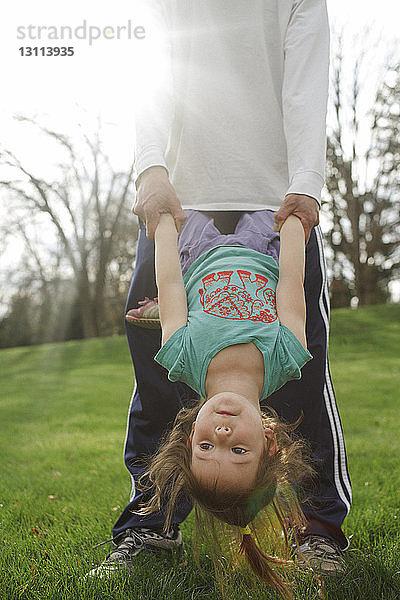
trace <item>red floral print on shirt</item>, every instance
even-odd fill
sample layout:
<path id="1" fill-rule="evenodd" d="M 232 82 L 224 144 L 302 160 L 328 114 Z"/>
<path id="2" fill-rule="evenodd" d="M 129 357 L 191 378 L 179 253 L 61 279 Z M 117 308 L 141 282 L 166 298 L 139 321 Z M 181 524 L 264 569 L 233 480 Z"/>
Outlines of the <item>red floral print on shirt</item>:
<path id="1" fill-rule="evenodd" d="M 268 287 L 268 277 L 242 270 L 230 270 L 210 273 L 202 279 L 203 289 L 199 289 L 200 299 L 204 311 L 210 314 L 227 319 L 245 319 L 257 322 L 271 323 L 277 319 L 276 304 L 276 295 L 274 290 Z M 236 274 L 241 281 L 241 285 L 231 284 L 232 276 L 236 279 Z"/>

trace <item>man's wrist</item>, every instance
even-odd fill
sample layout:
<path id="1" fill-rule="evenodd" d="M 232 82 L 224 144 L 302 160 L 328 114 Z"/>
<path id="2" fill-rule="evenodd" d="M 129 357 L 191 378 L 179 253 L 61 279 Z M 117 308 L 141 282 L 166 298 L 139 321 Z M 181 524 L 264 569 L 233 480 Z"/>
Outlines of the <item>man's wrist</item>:
<path id="1" fill-rule="evenodd" d="M 320 208 L 321 205 L 319 201 L 316 197 L 305 194 L 292 192 L 290 193 L 285 195 L 285 199 L 289 196 L 294 196 L 301 197 L 307 199 L 314 200 L 315 204 Z"/>
<path id="2" fill-rule="evenodd" d="M 162 177 L 168 179 L 168 172 L 166 168 L 160 165 L 155 165 L 147 168 L 140 174 L 136 180 L 135 185 L 137 190 L 142 182 L 146 181 L 147 179 L 157 177 L 157 178 Z"/>

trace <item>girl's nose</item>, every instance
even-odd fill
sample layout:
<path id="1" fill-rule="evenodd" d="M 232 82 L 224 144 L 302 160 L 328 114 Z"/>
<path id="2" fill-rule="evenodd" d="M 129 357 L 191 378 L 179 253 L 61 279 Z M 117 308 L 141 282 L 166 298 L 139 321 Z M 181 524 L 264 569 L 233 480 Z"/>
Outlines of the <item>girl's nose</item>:
<path id="1" fill-rule="evenodd" d="M 224 425 L 220 425 L 215 428 L 215 430 L 218 435 L 230 435 L 231 433 L 231 428 L 228 426 Z"/>

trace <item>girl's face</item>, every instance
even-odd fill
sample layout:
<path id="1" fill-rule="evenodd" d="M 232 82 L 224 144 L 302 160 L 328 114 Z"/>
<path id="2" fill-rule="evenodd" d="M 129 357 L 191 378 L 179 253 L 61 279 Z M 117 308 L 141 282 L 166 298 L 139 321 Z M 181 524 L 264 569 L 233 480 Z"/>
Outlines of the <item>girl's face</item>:
<path id="1" fill-rule="evenodd" d="M 190 439 L 192 446 L 192 471 L 197 480 L 207 485 L 217 480 L 217 488 L 222 489 L 228 487 L 239 489 L 247 489 L 253 484 L 259 464 L 260 459 L 265 449 L 269 448 L 269 455 L 276 453 L 276 438 L 272 429 L 264 428 L 259 408 L 243 396 L 230 392 L 223 392 L 211 397 L 203 404 L 193 425 Z"/>

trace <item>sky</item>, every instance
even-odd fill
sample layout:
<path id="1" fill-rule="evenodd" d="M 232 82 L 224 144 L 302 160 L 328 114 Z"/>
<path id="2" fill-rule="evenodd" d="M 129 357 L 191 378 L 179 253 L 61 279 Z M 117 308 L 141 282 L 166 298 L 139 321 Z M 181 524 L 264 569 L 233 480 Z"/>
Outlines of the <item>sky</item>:
<path id="1" fill-rule="evenodd" d="M 52 168 L 44 139 L 39 139 L 33 128 L 15 121 L 13 114 L 21 114 L 36 118 L 60 131 L 71 132 L 78 122 L 85 128 L 95 128 L 97 115 L 101 115 L 105 127 L 103 136 L 111 161 L 116 168 L 127 168 L 133 160 L 135 103 L 140 95 L 140 88 L 137 77 L 138 71 L 147 72 L 141 61 L 141 53 L 146 17 L 141 8 L 142 0 L 116 0 L 106 3 L 90 0 L 81 1 L 73 0 L 62 3 L 51 0 L 17 0 L 12 3 L 3 3 L 0 12 L 0 47 L 2 82 L 0 101 L 0 145 L 12 149 L 37 172 L 50 172 Z M 374 93 L 381 77 L 386 56 L 399 45 L 400 4 L 398 0 L 327 0 L 331 32 L 331 51 L 335 31 L 343 31 L 345 43 L 345 66 L 350 74 L 355 58 L 363 51 L 369 54 L 365 67 L 363 99 L 365 110 L 371 105 Z M 45 43 L 26 39 L 29 24 L 34 26 L 36 35 L 38 26 L 81 26 L 80 35 L 86 30 L 86 38 L 90 27 L 108 28 L 106 35 L 111 39 L 74 40 L 65 44 L 74 46 L 74 56 L 30 57 L 21 55 L 19 48 L 29 45 L 41 45 Z M 368 144 L 368 124 L 363 140 Z M 120 39 L 116 39 L 116 28 L 120 27 Z M 129 26 L 131 39 L 127 39 Z M 328 115 L 328 126 L 332 115 Z M 365 37 L 367 27 L 370 33 Z M 93 29 L 93 37 L 98 31 Z"/>

